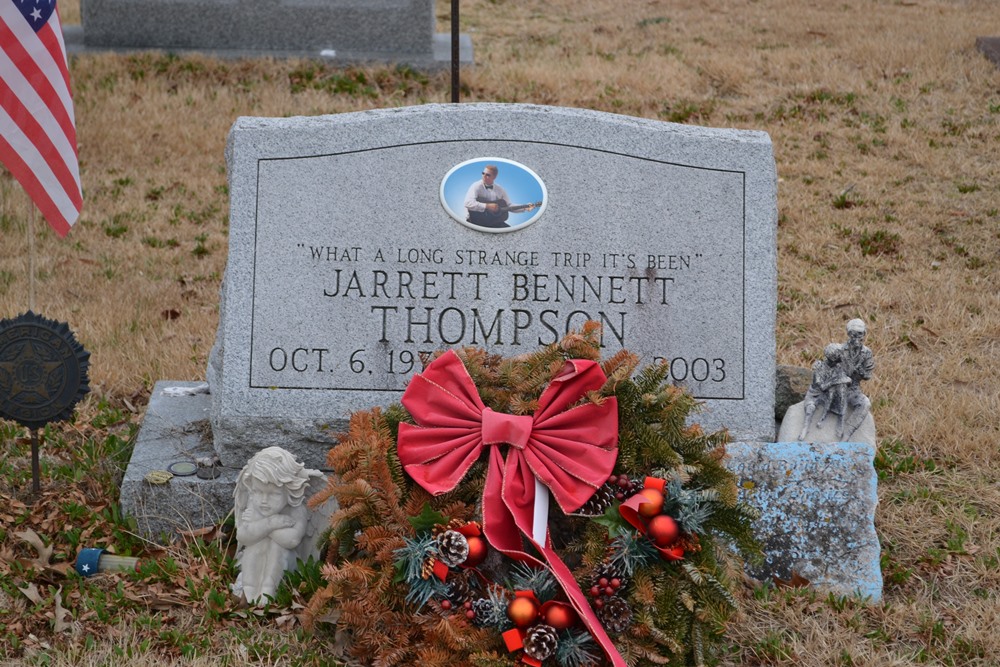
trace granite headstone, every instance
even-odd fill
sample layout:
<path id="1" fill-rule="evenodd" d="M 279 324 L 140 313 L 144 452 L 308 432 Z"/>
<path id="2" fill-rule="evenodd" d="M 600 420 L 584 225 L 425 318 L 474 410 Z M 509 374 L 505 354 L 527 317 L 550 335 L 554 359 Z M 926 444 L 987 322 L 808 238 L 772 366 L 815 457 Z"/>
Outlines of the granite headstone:
<path id="1" fill-rule="evenodd" d="M 422 66 L 447 63 L 450 58 L 449 35 L 435 33 L 435 0 L 233 0 L 84 0 L 81 7 L 82 27 L 66 26 L 66 41 L 69 52 L 112 50 L 160 49 L 175 52 L 204 52 L 222 56 L 244 56 L 267 55 L 321 58 L 333 62 L 387 61 Z M 471 40 L 462 35 L 462 62 L 471 62 Z"/>
<path id="2" fill-rule="evenodd" d="M 475 344 L 508 356 L 549 344 L 589 319 L 601 322 L 606 356 L 626 347 L 642 356 L 642 363 L 667 362 L 674 382 L 687 386 L 706 408 L 695 418 L 707 427 L 728 427 L 735 439 L 771 441 L 774 433 L 776 262 L 776 176 L 770 138 L 763 132 L 699 128 L 583 110 L 525 105 L 435 105 L 307 118 L 238 118 L 226 147 L 231 197 L 230 248 L 220 307 L 220 325 L 208 368 L 215 444 L 224 464 L 239 467 L 259 448 L 280 443 L 309 465 L 318 466 L 350 411 L 396 401 L 425 356 L 441 348 Z M 500 228 L 475 221 L 462 205 L 491 164 L 500 168 L 495 180 L 514 205 L 533 206 L 510 215 Z"/>

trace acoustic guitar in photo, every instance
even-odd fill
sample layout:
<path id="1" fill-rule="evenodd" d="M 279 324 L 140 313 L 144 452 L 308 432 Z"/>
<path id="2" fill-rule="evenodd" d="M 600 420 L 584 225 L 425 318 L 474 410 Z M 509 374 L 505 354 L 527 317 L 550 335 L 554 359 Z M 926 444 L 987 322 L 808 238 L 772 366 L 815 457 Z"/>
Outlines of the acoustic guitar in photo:
<path id="1" fill-rule="evenodd" d="M 489 201 L 480 197 L 476 199 L 481 203 L 494 203 L 498 207 L 496 211 L 469 211 L 468 222 L 482 227 L 491 228 L 504 228 L 509 226 L 506 223 L 510 213 L 517 213 L 542 206 L 541 200 L 532 204 L 511 205 L 503 199 L 499 199 L 495 201 Z"/>

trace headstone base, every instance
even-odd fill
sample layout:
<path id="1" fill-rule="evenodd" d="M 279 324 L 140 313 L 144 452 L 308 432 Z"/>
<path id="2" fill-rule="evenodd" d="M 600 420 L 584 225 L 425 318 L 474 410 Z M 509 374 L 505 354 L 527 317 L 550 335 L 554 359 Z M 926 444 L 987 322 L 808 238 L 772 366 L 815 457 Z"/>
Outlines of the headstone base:
<path id="1" fill-rule="evenodd" d="M 196 463 L 198 459 L 214 459 L 216 455 L 212 441 L 209 417 L 212 396 L 205 394 L 186 396 L 167 396 L 163 390 L 167 387 L 192 387 L 201 383 L 160 381 L 155 384 L 121 487 L 121 503 L 123 512 L 136 520 L 139 533 L 157 541 L 168 542 L 180 531 L 215 525 L 223 521 L 233 507 L 233 491 L 240 468 L 217 466 L 218 477 L 204 480 L 196 475 L 172 477 L 166 484 L 155 485 L 145 480 L 152 471 L 166 471 L 172 464 L 181 462 Z"/>
<path id="2" fill-rule="evenodd" d="M 234 501 L 233 494 L 238 476 L 245 463 L 257 450 L 250 451 L 245 460 L 228 464 L 224 461 L 214 467 L 217 477 L 204 479 L 197 475 L 173 476 L 166 484 L 153 485 L 145 478 L 152 471 L 166 471 L 173 463 L 194 463 L 218 458 L 213 442 L 209 417 L 213 397 L 206 393 L 179 396 L 167 395 L 163 390 L 169 387 L 192 388 L 203 382 L 160 381 L 155 384 L 122 484 L 120 501 L 124 514 L 135 519 L 139 533 L 148 538 L 164 543 L 172 541 L 180 532 L 217 525 L 224 522 L 233 509 Z M 317 521 L 325 526 L 336 506 L 332 500 L 317 510 Z M 326 483 L 324 478 L 312 480 L 309 495 L 322 489 Z M 311 530 L 310 534 L 318 537 L 319 530 Z"/>

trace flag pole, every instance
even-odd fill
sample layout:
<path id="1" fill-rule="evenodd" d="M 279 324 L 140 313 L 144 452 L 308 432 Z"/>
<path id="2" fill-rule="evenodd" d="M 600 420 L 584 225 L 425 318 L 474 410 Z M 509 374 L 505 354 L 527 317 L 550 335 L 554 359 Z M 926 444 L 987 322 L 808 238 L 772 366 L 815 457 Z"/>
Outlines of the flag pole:
<path id="1" fill-rule="evenodd" d="M 35 208 L 29 196 L 28 201 L 29 214 L 28 218 L 29 262 L 29 310 L 36 313 L 35 304 L 35 235 L 34 230 Z"/>
<path id="2" fill-rule="evenodd" d="M 459 20 L 459 0 L 452 0 L 451 7 L 451 102 L 455 104 L 459 103 L 460 93 L 460 43 Z"/>

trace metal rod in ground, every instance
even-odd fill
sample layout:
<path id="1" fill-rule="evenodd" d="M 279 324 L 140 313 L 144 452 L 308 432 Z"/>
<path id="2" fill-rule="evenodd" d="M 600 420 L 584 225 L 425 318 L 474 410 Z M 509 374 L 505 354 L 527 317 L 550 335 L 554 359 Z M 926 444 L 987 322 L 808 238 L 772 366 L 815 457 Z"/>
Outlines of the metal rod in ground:
<path id="1" fill-rule="evenodd" d="M 31 434 L 32 474 L 32 490 L 35 495 L 40 494 L 40 476 L 39 453 L 39 444 L 38 433 L 36 429 L 29 429 Z"/>
<path id="2" fill-rule="evenodd" d="M 29 196 L 28 201 L 29 214 L 28 221 L 29 262 L 29 310 L 35 313 L 35 232 L 34 228 L 35 216 L 35 207 Z"/>
<path id="3" fill-rule="evenodd" d="M 451 5 L 451 78 L 452 90 L 451 99 L 452 103 L 459 103 L 460 89 L 460 83 L 459 70 L 460 64 L 459 21 L 459 0 L 452 0 Z"/>

